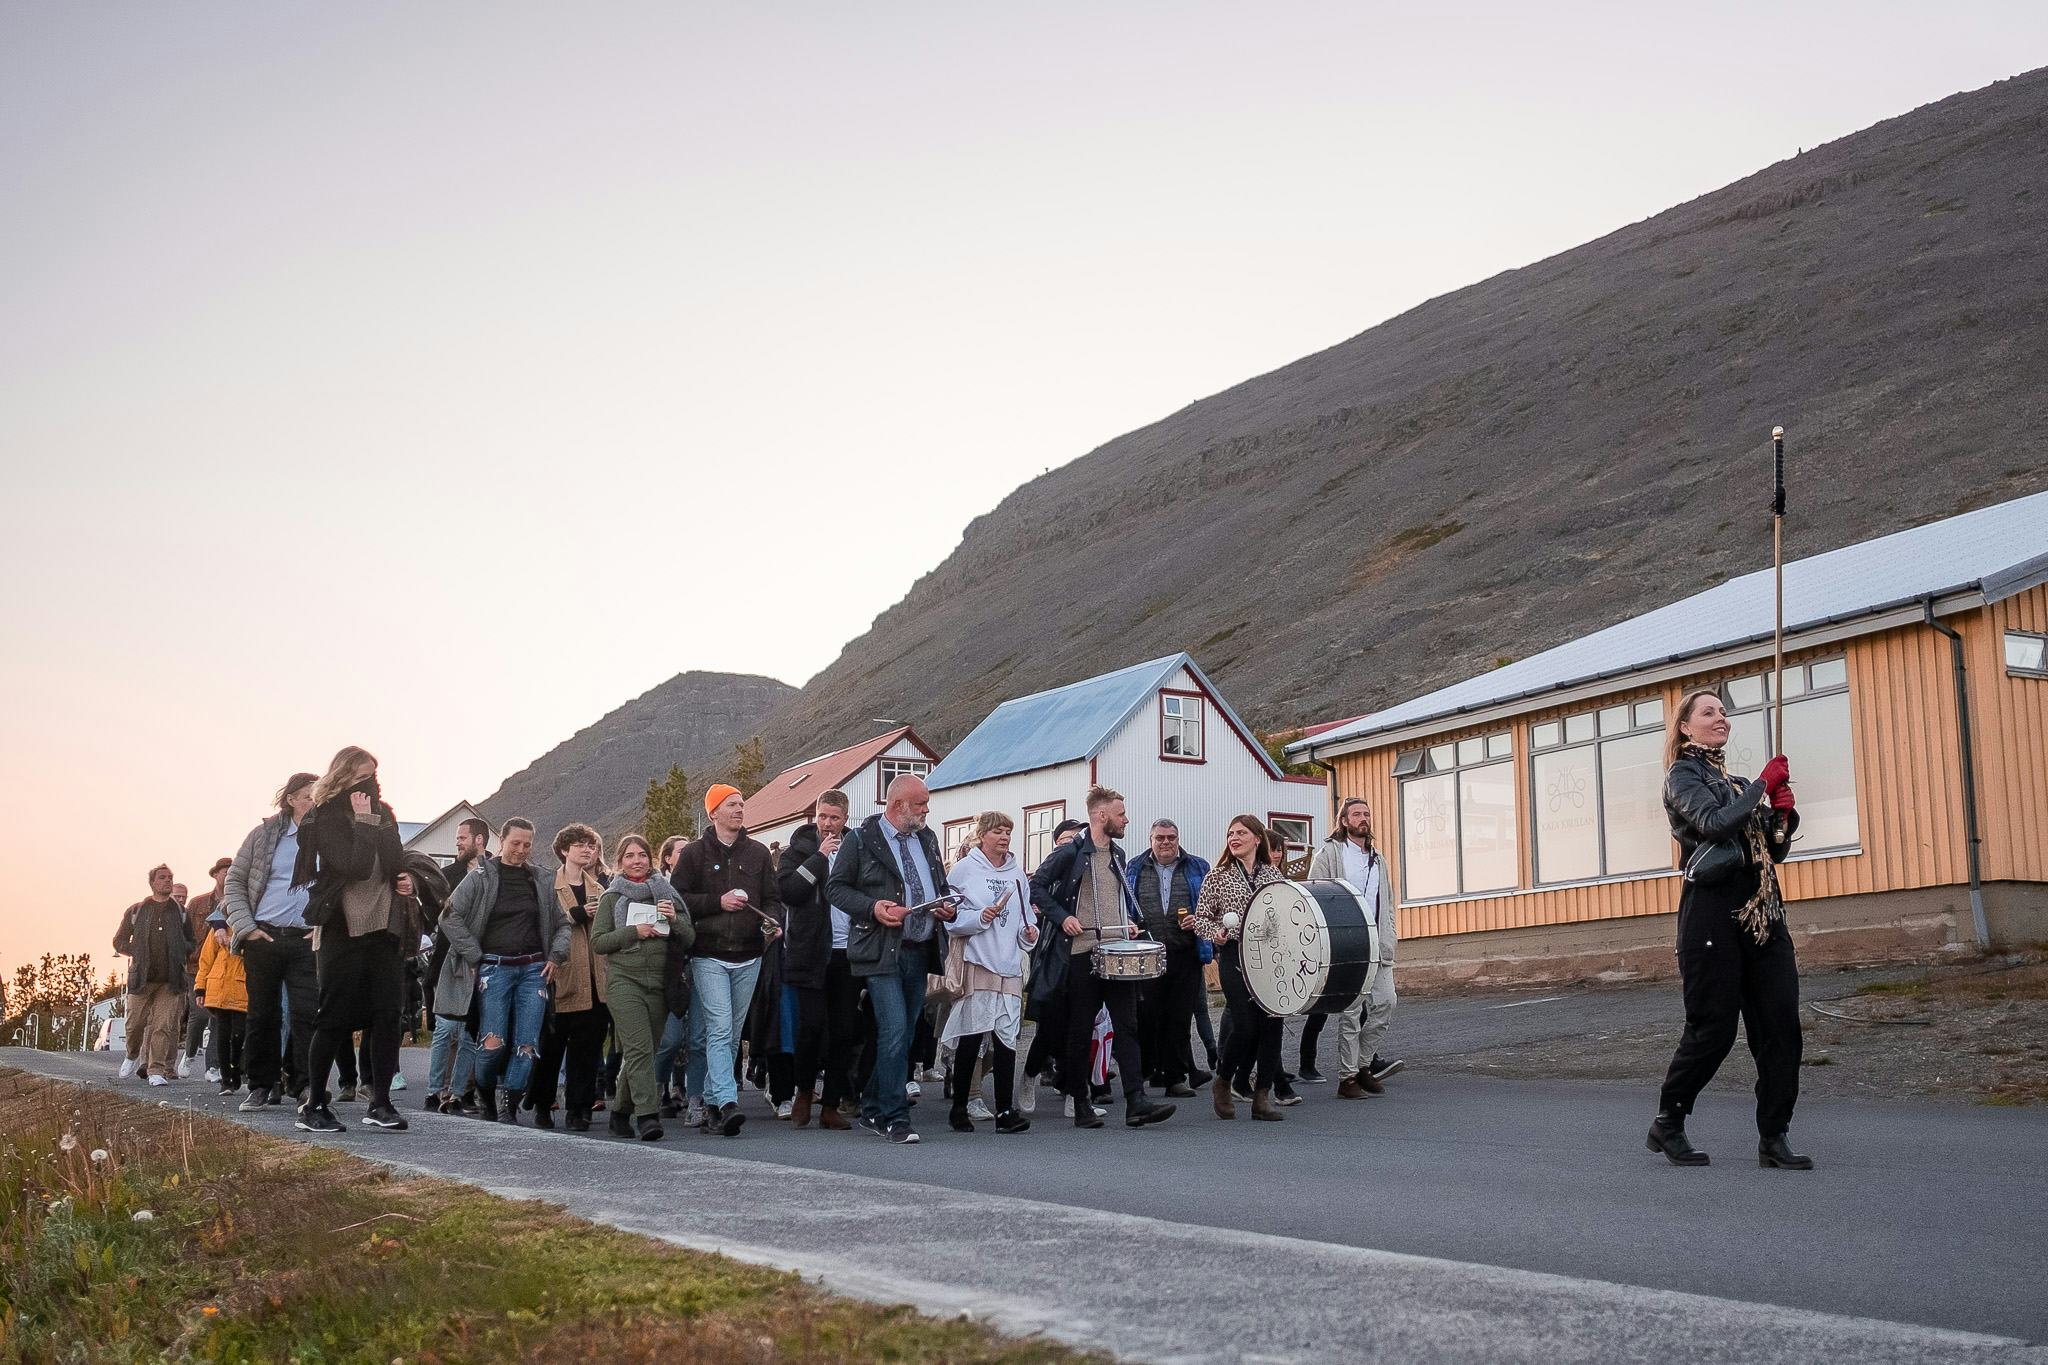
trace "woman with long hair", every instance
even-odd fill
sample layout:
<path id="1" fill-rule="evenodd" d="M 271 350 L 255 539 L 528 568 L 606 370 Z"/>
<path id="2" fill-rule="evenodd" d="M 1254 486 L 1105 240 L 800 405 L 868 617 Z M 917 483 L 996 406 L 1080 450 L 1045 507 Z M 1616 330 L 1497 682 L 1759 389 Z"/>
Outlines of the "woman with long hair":
<path id="1" fill-rule="evenodd" d="M 1813 1159 L 1793 1152 L 1785 1139 L 1797 1094 L 1801 1050 L 1797 968 L 1775 867 L 1785 858 L 1798 823 L 1786 758 L 1775 755 L 1753 782 L 1734 777 L 1725 770 L 1725 748 L 1731 727 L 1718 690 L 1694 688 L 1682 697 L 1668 733 L 1664 804 L 1685 872 L 1678 908 L 1678 959 L 1687 1022 L 1662 1088 L 1658 1112 L 1646 1144 L 1676 1165 L 1708 1165 L 1708 1155 L 1690 1146 L 1684 1121 L 1732 1047 L 1740 1017 L 1755 1064 L 1760 1166 L 1809 1170 Z"/>
<path id="2" fill-rule="evenodd" d="M 1218 967 L 1230 1022 L 1219 1070 L 1212 1083 L 1213 1104 L 1218 1118 L 1234 1119 L 1233 1084 L 1248 1085 L 1256 1062 L 1256 1085 L 1251 1088 L 1254 1120 L 1281 1121 L 1272 1090 L 1281 1081 L 1281 1050 L 1284 1021 L 1266 1014 L 1254 1001 L 1244 977 L 1241 959 L 1242 921 L 1257 890 L 1284 880 L 1271 861 L 1264 822 L 1246 813 L 1234 818 L 1227 827 L 1225 850 L 1204 882 L 1192 918 L 1195 934 L 1218 946 Z"/>
<path id="3" fill-rule="evenodd" d="M 692 920 L 681 912 L 681 899 L 665 875 L 653 871 L 650 846 L 645 838 L 633 833 L 619 839 L 613 854 L 620 871 L 598 899 L 589 937 L 590 950 L 607 959 L 608 1006 L 623 1058 L 607 1126 L 613 1135 L 652 1141 L 663 1137 L 655 1062 L 656 1043 L 666 1022 L 667 958 L 674 943 L 686 948 L 695 936 Z"/>
<path id="4" fill-rule="evenodd" d="M 403 965 L 419 939 L 417 907 L 408 884 L 402 898 L 400 887 L 404 854 L 394 813 L 382 800 L 375 757 L 357 746 L 341 749 L 312 790 L 312 806 L 303 824 L 293 885 L 310 888 L 305 919 L 313 927 L 319 987 L 314 1033 L 309 1046 L 309 1092 L 295 1126 L 317 1132 L 344 1132 L 329 1106 L 328 1078 L 338 1054 L 351 1047 L 356 1029 L 371 1033 L 371 1103 L 364 1121 L 374 1127 L 403 1131 L 408 1125 L 390 1102 L 390 1083 L 397 1069 L 404 994 Z"/>
<path id="5" fill-rule="evenodd" d="M 696 1127 L 701 1121 L 702 1073 L 698 1056 L 690 1049 L 689 972 L 687 951 L 672 948 L 668 951 L 666 989 L 668 1014 L 659 1033 L 656 1054 L 656 1071 L 661 1093 L 660 1111 L 663 1117 L 685 1116 L 685 1097 L 690 1105 L 685 1126 Z M 672 876 L 677 858 L 690 840 L 683 835 L 670 835 L 662 841 L 653 868 L 665 879 Z M 675 1067 L 679 1058 L 683 1062 L 684 1085 L 676 1084 Z"/>
<path id="6" fill-rule="evenodd" d="M 974 844 L 949 870 L 949 889 L 965 898 L 957 917 L 945 927 L 962 953 L 966 993 L 947 1014 L 942 1041 L 954 1047 L 950 1125 L 955 1131 L 973 1132 L 968 1103 L 978 1090 L 975 1069 L 983 1038 L 988 1040 L 999 1108 L 994 1120 L 997 1133 L 1020 1133 L 1029 1128 L 1030 1121 L 1013 1110 L 1015 1051 L 1022 1022 L 1024 963 L 1039 936 L 1028 880 L 1010 848 L 1015 822 L 1004 812 L 989 811 L 977 817 Z"/>

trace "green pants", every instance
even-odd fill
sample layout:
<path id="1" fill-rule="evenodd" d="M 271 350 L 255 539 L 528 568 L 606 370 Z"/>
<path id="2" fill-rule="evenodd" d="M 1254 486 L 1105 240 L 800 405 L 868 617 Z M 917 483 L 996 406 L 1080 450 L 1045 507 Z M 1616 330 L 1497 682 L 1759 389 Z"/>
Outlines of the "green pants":
<path id="1" fill-rule="evenodd" d="M 655 1059 L 658 1044 L 665 1025 L 667 1012 L 664 989 L 661 983 L 644 984 L 628 976 L 614 972 L 607 979 L 607 1000 L 622 1057 L 613 1106 L 615 1112 L 627 1115 L 658 1116 L 660 1100 Z"/>

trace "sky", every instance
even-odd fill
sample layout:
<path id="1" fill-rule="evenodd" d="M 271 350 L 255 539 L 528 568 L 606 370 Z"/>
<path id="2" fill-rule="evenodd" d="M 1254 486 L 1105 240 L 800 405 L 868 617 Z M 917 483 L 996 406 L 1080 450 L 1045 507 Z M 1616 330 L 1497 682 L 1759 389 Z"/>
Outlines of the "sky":
<path id="1" fill-rule="evenodd" d="M 405 819 L 475 798 L 602 713 L 687 668 L 765 674 L 800 685 L 950 552 L 967 524 L 1024 481 L 1194 400 L 1355 334 L 1435 295 L 1558 252 L 1886 117 L 2048 62 L 2048 5 L 2018 4 L 1070 4 L 70 4 L 0 1 L 0 975 L 40 952 L 89 950 L 105 964 L 116 918 L 166 859 L 194 889 L 262 815 L 282 778 L 358 743 L 380 755 L 385 793 Z"/>

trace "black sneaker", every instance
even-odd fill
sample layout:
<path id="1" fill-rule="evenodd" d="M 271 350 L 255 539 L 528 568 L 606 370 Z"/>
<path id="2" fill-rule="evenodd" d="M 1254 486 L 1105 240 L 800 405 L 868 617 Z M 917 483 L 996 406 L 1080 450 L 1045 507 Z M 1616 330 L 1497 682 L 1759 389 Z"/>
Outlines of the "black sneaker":
<path id="1" fill-rule="evenodd" d="M 1326 1083 L 1327 1078 L 1312 1066 L 1304 1064 L 1297 1073 L 1296 1079 L 1304 1083 L 1315 1084 Z"/>
<path id="2" fill-rule="evenodd" d="M 1211 1069 L 1206 1071 L 1198 1069 L 1192 1071 L 1188 1079 L 1190 1086 L 1198 1089 L 1211 1083 L 1214 1077 L 1213 1064 Z"/>
<path id="3" fill-rule="evenodd" d="M 654 1113 L 638 1117 L 635 1125 L 638 1139 L 642 1141 L 658 1141 L 663 1138 L 664 1132 L 659 1116 Z"/>
<path id="4" fill-rule="evenodd" d="M 271 1093 L 267 1088 L 257 1087 L 252 1089 L 238 1107 L 241 1112 L 253 1112 L 258 1111 L 274 1102 Z"/>
<path id="5" fill-rule="evenodd" d="M 1234 1099 L 1244 1102 L 1250 1102 L 1255 1096 L 1237 1082 L 1233 1081 L 1231 1085 L 1231 1093 Z"/>
<path id="6" fill-rule="evenodd" d="M 268 1104 L 272 1106 L 277 1106 L 283 1103 L 284 1095 L 274 1090 L 269 1093 Z M 296 1091 L 291 1095 L 295 1103 L 303 1103 L 303 1091 Z"/>
<path id="7" fill-rule="evenodd" d="M 920 1137 L 907 1120 L 899 1120 L 887 1128 L 886 1137 L 891 1143 L 899 1145 L 912 1145 L 920 1142 Z"/>
<path id="8" fill-rule="evenodd" d="M 879 1120 L 863 1113 L 856 1121 L 859 1128 L 879 1136 L 887 1137 L 888 1133 L 886 1129 Z"/>
<path id="9" fill-rule="evenodd" d="M 1076 1128 L 1094 1129 L 1103 1127 L 1103 1120 L 1090 1102 L 1086 1100 L 1076 1100 L 1073 1121 Z"/>
<path id="10" fill-rule="evenodd" d="M 613 1137 L 632 1138 L 636 1135 L 633 1120 L 629 1113 L 614 1109 L 608 1115 L 608 1130 Z"/>
<path id="11" fill-rule="evenodd" d="M 1274 1102 L 1280 1106 L 1285 1107 L 1302 1104 L 1302 1098 L 1287 1081 L 1282 1080 L 1274 1087 Z"/>
<path id="12" fill-rule="evenodd" d="M 370 1126 L 382 1129 L 397 1131 L 406 1131 L 409 1127 L 408 1122 L 393 1105 L 387 1104 L 372 1104 L 364 1117 L 363 1122 Z"/>
<path id="13" fill-rule="evenodd" d="M 239 1093 L 240 1088 L 239 1085 L 228 1083 L 223 1083 L 218 1093 L 222 1096 L 227 1096 Z"/>
<path id="14" fill-rule="evenodd" d="M 745 1115 L 740 1111 L 736 1102 L 728 1102 L 718 1110 L 717 1130 L 725 1136 L 733 1137 L 739 1134 L 745 1122 Z"/>
<path id="15" fill-rule="evenodd" d="M 1384 1062 L 1376 1053 L 1366 1069 L 1375 1080 L 1382 1080 L 1404 1069 L 1405 1063 L 1401 1058 Z"/>
<path id="16" fill-rule="evenodd" d="M 1000 1134 L 1022 1133 L 1030 1128 L 1030 1120 L 1017 1112 L 1007 1110 L 998 1114 L 995 1123 L 995 1129 Z"/>
<path id="17" fill-rule="evenodd" d="M 315 1106 L 310 1104 L 300 1106 L 294 1125 L 299 1130 L 323 1133 L 341 1133 L 347 1131 L 334 1116 L 330 1108 L 324 1105 Z"/>

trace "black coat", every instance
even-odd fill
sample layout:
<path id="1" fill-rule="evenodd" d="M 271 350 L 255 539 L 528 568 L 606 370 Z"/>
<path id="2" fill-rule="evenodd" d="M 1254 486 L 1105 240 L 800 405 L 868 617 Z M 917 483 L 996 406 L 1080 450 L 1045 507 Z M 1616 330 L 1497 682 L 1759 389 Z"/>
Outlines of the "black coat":
<path id="1" fill-rule="evenodd" d="M 1766 790 L 1761 779 L 1745 782 L 1722 773 L 1704 759 L 1684 754 L 1669 768 L 1662 796 L 1673 836 L 1680 846 L 1680 866 L 1685 864 L 1701 844 L 1721 840 L 1741 840 L 1746 827 L 1754 821 L 1767 826 L 1775 813 L 1765 800 Z M 1798 828 L 1798 812 L 1791 810 L 1787 839 L 1783 845 L 1770 840 L 1766 829 L 1765 845 L 1774 863 L 1782 863 L 1790 850 L 1790 834 Z"/>
<path id="2" fill-rule="evenodd" d="M 1032 901 L 1043 919 L 1057 929 L 1064 919 L 1074 914 L 1083 872 L 1094 852 L 1091 831 L 1083 831 L 1079 836 L 1054 849 L 1031 876 Z M 1123 849 L 1112 839 L 1109 850 L 1117 886 L 1122 895 L 1127 917 L 1139 927 L 1143 928 L 1143 917 L 1130 890 Z"/>
<path id="3" fill-rule="evenodd" d="M 359 819 L 353 813 L 349 792 L 341 793 L 309 813 L 300 830 L 301 847 L 293 878 L 294 885 L 310 885 L 309 901 L 305 916 L 308 925 L 319 927 L 336 918 L 345 886 L 377 876 L 391 883 L 403 868 L 404 852 L 395 817 L 379 796 L 372 795 L 372 819 Z"/>
<path id="4" fill-rule="evenodd" d="M 873 908 L 879 900 L 906 904 L 903 878 L 881 828 L 882 818 L 879 814 L 868 817 L 858 828 L 847 832 L 827 883 L 827 899 L 850 918 L 848 956 L 850 972 L 859 978 L 894 973 L 902 939 L 901 926 L 886 926 L 874 917 Z M 926 889 L 929 898 L 945 893 L 945 863 L 935 834 L 927 827 L 917 835 L 927 862 L 939 884 Z M 928 971 L 942 973 L 949 934 L 941 923 L 928 944 Z"/>
<path id="5" fill-rule="evenodd" d="M 821 840 L 815 823 L 807 823 L 795 831 L 780 857 L 778 883 L 786 913 L 787 935 L 783 945 L 782 978 L 790 985 L 807 989 L 824 989 L 832 951 L 831 906 L 825 892 L 831 869 L 830 861 L 819 850 Z"/>

